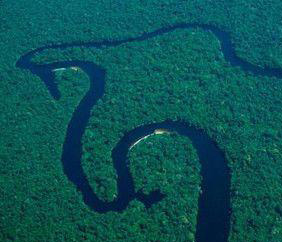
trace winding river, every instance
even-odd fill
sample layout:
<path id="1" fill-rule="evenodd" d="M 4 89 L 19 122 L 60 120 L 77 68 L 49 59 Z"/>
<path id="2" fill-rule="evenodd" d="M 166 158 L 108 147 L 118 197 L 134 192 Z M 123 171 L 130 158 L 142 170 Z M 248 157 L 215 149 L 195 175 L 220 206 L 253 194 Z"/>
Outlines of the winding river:
<path id="1" fill-rule="evenodd" d="M 128 206 L 129 202 L 135 199 L 139 200 L 148 208 L 163 199 L 166 195 L 156 190 L 147 195 L 140 190 L 135 192 L 134 182 L 128 167 L 128 152 L 131 145 L 146 136 L 152 134 L 158 129 L 165 129 L 189 137 L 198 154 L 201 165 L 201 174 L 202 178 L 201 187 L 202 192 L 199 196 L 196 235 L 196 242 L 227 242 L 230 228 L 230 215 L 231 211 L 230 200 L 230 187 L 231 173 L 223 153 L 205 132 L 188 123 L 166 120 L 160 123 L 154 123 L 138 127 L 124 135 L 112 151 L 113 164 L 118 177 L 117 181 L 118 195 L 114 201 L 110 202 L 102 201 L 93 191 L 81 166 L 82 146 L 82 138 L 89 119 L 91 110 L 104 93 L 106 71 L 92 62 L 82 61 L 62 61 L 49 64 L 36 64 L 31 61 L 34 55 L 48 49 L 63 49 L 71 47 L 89 47 L 96 48 L 115 47 L 125 43 L 144 41 L 178 29 L 199 28 L 206 31 L 211 31 L 220 41 L 221 49 L 226 61 L 233 66 L 238 66 L 244 71 L 263 76 L 282 78 L 282 70 L 277 68 L 263 68 L 252 64 L 236 56 L 229 34 L 215 27 L 207 25 L 182 23 L 177 25 L 161 29 L 133 38 L 123 40 L 53 45 L 41 47 L 26 53 L 17 61 L 16 66 L 20 68 L 27 69 L 42 79 L 54 99 L 58 100 L 61 96 L 55 81 L 54 69 L 74 67 L 80 67 L 90 78 L 90 88 L 77 106 L 68 125 L 61 158 L 65 174 L 83 195 L 85 204 L 97 212 L 102 213 L 110 211 L 122 211 Z"/>

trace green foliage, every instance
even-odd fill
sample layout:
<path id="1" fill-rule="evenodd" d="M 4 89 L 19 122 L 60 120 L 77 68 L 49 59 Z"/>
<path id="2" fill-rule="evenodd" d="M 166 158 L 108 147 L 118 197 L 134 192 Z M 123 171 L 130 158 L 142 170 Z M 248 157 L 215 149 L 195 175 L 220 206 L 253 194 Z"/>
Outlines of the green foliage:
<path id="1" fill-rule="evenodd" d="M 143 141 L 130 151 L 130 166 L 137 189 L 142 188 L 148 192 L 158 187 L 168 195 L 165 199 L 148 210 L 139 202 L 133 201 L 125 211 L 118 213 L 97 214 L 86 207 L 80 194 L 64 175 L 60 159 L 62 146 L 67 126 L 73 111 L 90 85 L 84 72 L 71 70 L 55 73 L 62 96 L 61 101 L 54 101 L 40 79 L 29 72 L 15 68 L 15 63 L 22 54 L 35 48 L 49 44 L 95 41 L 107 39 L 123 39 L 180 22 L 212 24 L 230 32 L 238 56 L 258 65 L 282 66 L 281 30 L 282 4 L 280 0 L 192 1 L 62 1 L 5 1 L 1 2 L 0 23 L 0 99 L 0 125 L 1 129 L 0 148 L 0 241 L 193 241 L 196 220 L 199 177 L 199 166 L 195 152 L 188 139 L 176 136 L 153 136 Z M 282 241 L 282 165 L 281 127 L 282 119 L 282 80 L 249 75 L 225 62 L 217 39 L 213 34 L 195 29 L 175 31 L 143 42 L 125 44 L 120 47 L 97 50 L 90 48 L 70 48 L 59 51 L 46 51 L 35 57 L 33 61 L 44 63 L 72 59 L 93 61 L 107 71 L 105 95 L 92 110 L 91 118 L 83 139 L 83 166 L 92 187 L 101 199 L 112 201 L 116 195 L 116 177 L 111 158 L 111 150 L 125 132 L 145 123 L 158 122 L 168 118 L 186 120 L 206 130 L 225 153 L 232 172 L 232 219 L 229 242 L 247 241 L 272 242 Z"/>

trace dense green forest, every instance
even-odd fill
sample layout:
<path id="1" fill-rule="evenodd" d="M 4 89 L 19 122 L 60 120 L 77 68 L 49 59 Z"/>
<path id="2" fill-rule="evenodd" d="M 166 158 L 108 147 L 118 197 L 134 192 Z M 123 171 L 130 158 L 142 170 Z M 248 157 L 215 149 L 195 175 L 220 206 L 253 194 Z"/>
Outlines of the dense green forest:
<path id="1" fill-rule="evenodd" d="M 182 22 L 191 23 L 210 24 L 230 33 L 237 55 L 258 66 L 282 67 L 282 2 L 278 0 L 190 1 L 161 0 L 157 1 L 72 1 L 23 1 L 5 0 L 0 3 L 0 99 L 0 129 L 0 241 L 194 241 L 200 179 L 198 157 L 189 139 L 174 134 L 154 135 L 140 142 L 129 152 L 130 168 L 137 189 L 143 188 L 146 193 L 158 187 L 168 196 L 148 210 L 139 201 L 132 201 L 127 209 L 121 212 L 96 213 L 85 205 L 81 195 L 63 173 L 61 161 L 62 148 L 68 123 L 74 110 L 89 87 L 88 75 L 79 70 L 56 71 L 56 80 L 63 97 L 59 101 L 54 100 L 41 80 L 30 72 L 15 67 L 16 61 L 30 50 L 51 44 L 123 39 Z M 105 93 L 94 107 L 83 140 L 83 157 L 82 166 L 93 189 L 104 201 L 111 201 L 117 196 L 116 175 L 112 162 L 111 151 L 124 133 L 140 125 L 169 119 L 186 121 L 206 131 L 224 152 L 232 172 L 231 191 L 231 226 L 229 242 L 282 242 L 282 80 L 249 74 L 227 63 L 222 54 L 218 40 L 212 33 L 195 28 L 190 30 L 178 30 L 141 42 L 127 43 L 117 47 L 100 49 L 76 47 L 59 50 L 47 50 L 34 57 L 33 62 L 46 63 L 62 60 L 85 60 L 93 62 L 107 71 Z"/>

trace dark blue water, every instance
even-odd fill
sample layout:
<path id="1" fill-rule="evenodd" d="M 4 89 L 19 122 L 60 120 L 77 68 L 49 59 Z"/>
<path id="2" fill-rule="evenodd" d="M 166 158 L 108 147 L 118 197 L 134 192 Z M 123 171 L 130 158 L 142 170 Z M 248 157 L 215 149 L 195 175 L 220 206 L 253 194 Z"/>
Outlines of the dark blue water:
<path id="1" fill-rule="evenodd" d="M 97 212 L 102 213 L 110 211 L 121 211 L 127 208 L 130 201 L 137 199 L 143 203 L 148 208 L 165 198 L 166 194 L 162 194 L 159 190 L 152 191 L 149 195 L 144 194 L 141 190 L 135 191 L 133 179 L 126 164 L 128 163 L 127 156 L 130 145 L 141 138 L 149 134 L 153 133 L 155 129 L 164 128 L 173 131 L 190 138 L 198 154 L 201 165 L 201 173 L 202 179 L 201 188 L 202 192 L 199 197 L 196 237 L 196 242 L 227 242 L 230 228 L 230 185 L 231 175 L 226 161 L 222 152 L 210 138 L 206 135 L 204 131 L 197 129 L 188 123 L 167 121 L 141 126 L 125 134 L 112 151 L 112 155 L 113 163 L 117 173 L 118 196 L 113 202 L 105 202 L 99 199 L 93 191 L 81 166 L 82 146 L 81 141 L 90 116 L 90 112 L 98 100 L 103 96 L 105 83 L 106 70 L 98 66 L 91 62 L 79 61 L 68 61 L 56 62 L 44 65 L 38 65 L 32 62 L 33 56 L 47 49 L 63 49 L 76 46 L 97 48 L 106 47 L 114 47 L 126 43 L 143 41 L 179 29 L 200 28 L 206 31 L 211 31 L 219 40 L 221 44 L 221 49 L 227 62 L 231 65 L 240 67 L 244 71 L 263 76 L 282 78 L 282 73 L 281 69 L 275 68 L 264 68 L 253 65 L 236 56 L 230 38 L 229 34 L 212 26 L 193 24 L 179 24 L 171 27 L 164 28 L 133 38 L 129 38 L 124 40 L 66 44 L 47 46 L 36 49 L 22 56 L 16 64 L 17 67 L 27 69 L 42 79 L 54 99 L 60 99 L 60 93 L 54 79 L 53 69 L 65 67 L 78 66 L 88 74 L 90 81 L 90 88 L 81 101 L 74 112 L 68 126 L 63 148 L 62 159 L 65 174 L 83 195 L 84 201 L 87 205 Z"/>

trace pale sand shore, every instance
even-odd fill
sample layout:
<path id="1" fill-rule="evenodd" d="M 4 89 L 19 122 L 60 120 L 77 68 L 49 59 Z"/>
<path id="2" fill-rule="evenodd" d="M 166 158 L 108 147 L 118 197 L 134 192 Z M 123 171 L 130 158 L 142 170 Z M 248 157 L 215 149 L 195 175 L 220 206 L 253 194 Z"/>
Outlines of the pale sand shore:
<path id="1" fill-rule="evenodd" d="M 53 69 L 52 72 L 63 71 L 67 70 L 67 68 L 55 68 L 57 69 Z M 75 71 L 79 71 L 80 69 L 80 68 L 76 66 L 73 66 L 71 67 L 68 68 Z"/>
<path id="2" fill-rule="evenodd" d="M 151 136 L 155 135 L 168 134 L 172 133 L 171 131 L 164 129 L 157 129 L 155 130 L 154 131 L 154 132 L 139 139 L 130 146 L 129 149 L 130 150 L 136 145 L 143 140 Z"/>

